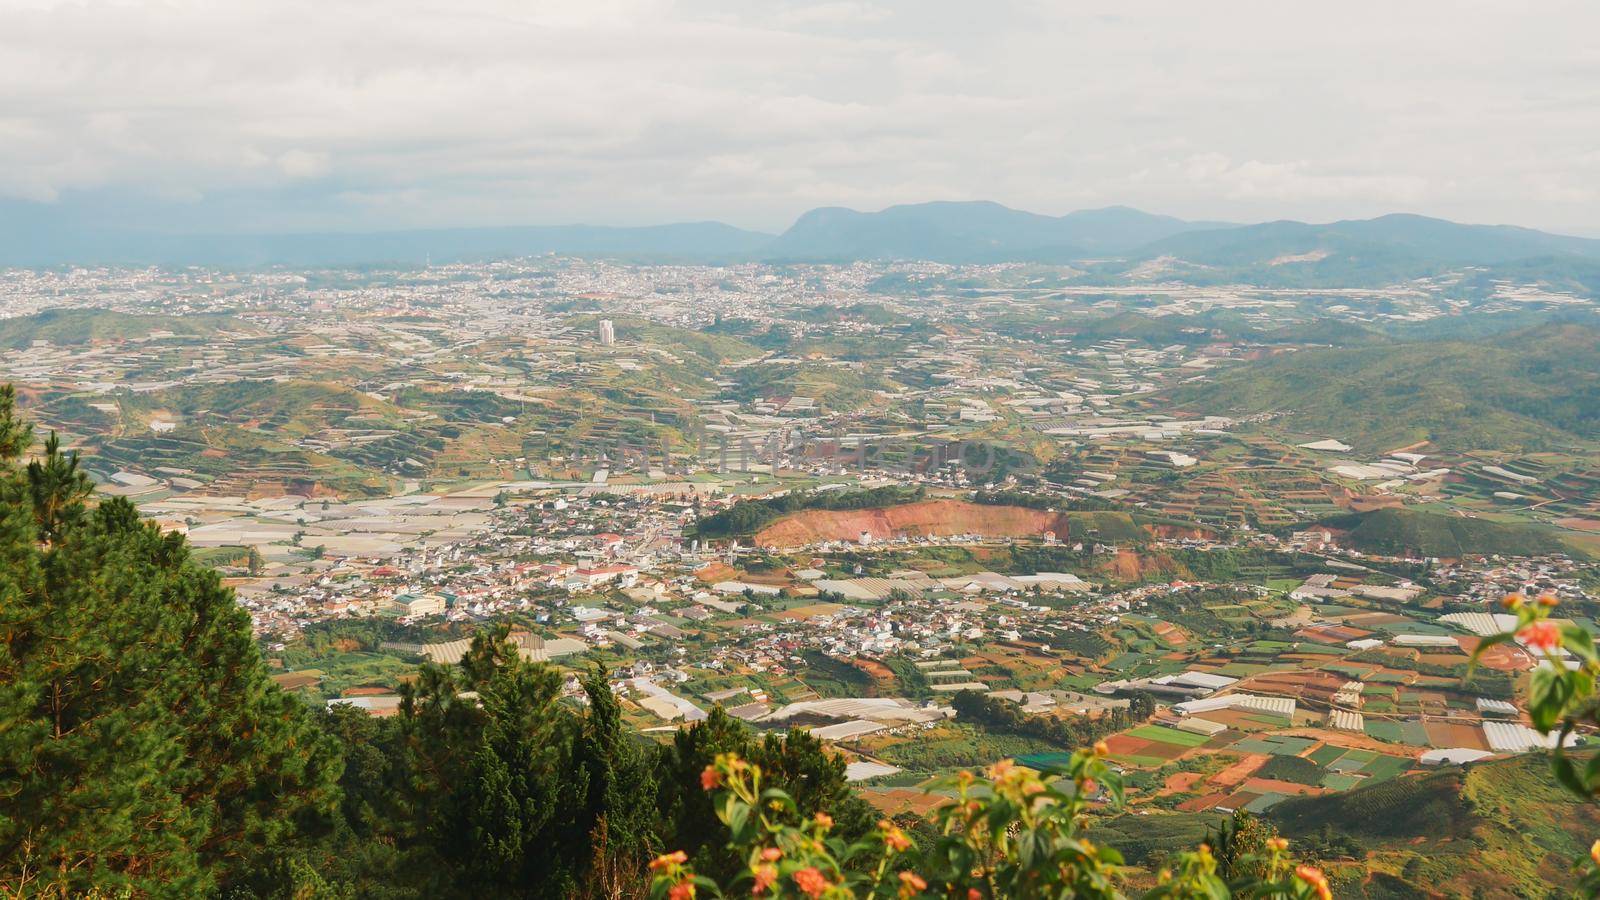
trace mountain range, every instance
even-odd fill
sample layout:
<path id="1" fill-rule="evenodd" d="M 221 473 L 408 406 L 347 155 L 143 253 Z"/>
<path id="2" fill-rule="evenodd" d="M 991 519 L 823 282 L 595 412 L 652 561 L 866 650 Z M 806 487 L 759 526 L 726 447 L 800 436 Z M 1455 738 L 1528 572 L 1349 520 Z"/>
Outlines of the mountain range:
<path id="1" fill-rule="evenodd" d="M 556 226 L 329 233 L 164 235 L 90 230 L 30 229 L 23 223 L 0 227 L 0 265 L 47 266 L 77 263 L 333 266 L 465 261 L 547 253 L 612 257 L 639 261 L 728 262 L 845 262 L 863 260 L 922 260 L 949 263 L 1024 262 L 1070 264 L 1085 271 L 1085 278 L 1129 281 L 1171 280 L 1195 283 L 1258 283 L 1295 286 L 1380 284 L 1472 267 L 1489 268 L 1569 287 L 1600 290 L 1600 241 L 1502 225 L 1467 225 L 1406 213 L 1322 224 L 1282 221 L 1243 225 L 1178 219 L 1119 206 L 1048 216 L 981 201 L 912 203 L 869 213 L 831 206 L 806 212 L 784 233 L 772 235 L 710 221 L 644 227 Z"/>

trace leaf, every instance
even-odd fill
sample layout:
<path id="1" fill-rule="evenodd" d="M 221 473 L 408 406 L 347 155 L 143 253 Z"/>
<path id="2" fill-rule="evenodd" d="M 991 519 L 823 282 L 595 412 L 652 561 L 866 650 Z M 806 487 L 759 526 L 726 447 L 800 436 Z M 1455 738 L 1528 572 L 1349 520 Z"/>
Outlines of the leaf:
<path id="1" fill-rule="evenodd" d="M 781 808 L 792 813 L 797 811 L 797 805 L 790 795 L 784 790 L 777 788 L 768 788 L 761 793 L 760 798 L 764 805 L 774 802 L 780 804 Z"/>
<path id="2" fill-rule="evenodd" d="M 1549 734 L 1560 719 L 1572 695 L 1573 686 L 1569 671 L 1548 666 L 1542 666 L 1534 670 L 1530 679 L 1528 706 L 1534 727 L 1543 734 Z"/>
<path id="3" fill-rule="evenodd" d="M 746 843 L 751 837 L 748 833 L 749 819 L 751 809 L 747 804 L 740 803 L 735 805 L 730 809 L 727 821 L 731 834 L 731 841 L 736 844 Z"/>
<path id="4" fill-rule="evenodd" d="M 1594 639 L 1590 632 L 1578 625 L 1569 623 L 1561 628 L 1561 633 L 1563 645 L 1568 651 L 1586 661 L 1593 662 L 1598 660 Z"/>

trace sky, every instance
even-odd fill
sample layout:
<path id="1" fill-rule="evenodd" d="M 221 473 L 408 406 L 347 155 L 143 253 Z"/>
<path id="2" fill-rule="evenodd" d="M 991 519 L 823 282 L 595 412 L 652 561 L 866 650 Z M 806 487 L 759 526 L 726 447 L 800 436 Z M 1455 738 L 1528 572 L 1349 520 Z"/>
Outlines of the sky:
<path id="1" fill-rule="evenodd" d="M 938 199 L 985 199 L 1048 214 L 1119 204 L 1192 219 L 1325 221 L 1402 211 L 1600 236 L 1600 5 L 1588 0 L 1345 0 L 1339 3 L 1220 0 L 684 2 L 669 0 L 178 0 L 106 2 L 0 0 L 0 219 L 163 232 L 304 231 L 566 223 L 633 225 L 712 219 L 777 232 L 813 206 L 868 208 Z"/>

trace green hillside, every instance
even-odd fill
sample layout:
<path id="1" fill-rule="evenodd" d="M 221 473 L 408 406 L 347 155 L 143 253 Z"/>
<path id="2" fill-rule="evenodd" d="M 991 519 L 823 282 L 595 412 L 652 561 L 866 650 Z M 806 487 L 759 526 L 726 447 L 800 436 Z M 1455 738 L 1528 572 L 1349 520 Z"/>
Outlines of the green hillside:
<path id="1" fill-rule="evenodd" d="M 1600 827 L 1600 807 L 1575 800 L 1555 782 L 1546 759 L 1536 754 L 1520 757 L 1392 780 L 1340 794 L 1289 800 L 1273 808 L 1268 817 L 1295 843 L 1326 843 L 1335 834 L 1352 840 L 1370 854 L 1365 865 L 1369 878 L 1378 875 L 1385 896 L 1497 896 L 1542 897 L 1571 896 L 1570 861 L 1584 856 Z"/>
<path id="2" fill-rule="evenodd" d="M 1535 555 L 1569 550 L 1554 530 L 1538 525 L 1510 525 L 1482 519 L 1404 509 L 1383 509 L 1327 520 L 1323 524 L 1348 530 L 1347 543 L 1360 549 L 1385 554 L 1412 552 L 1431 557 L 1456 557 L 1479 554 Z"/>
<path id="3" fill-rule="evenodd" d="M 1423 440 L 1451 449 L 1511 449 L 1568 447 L 1600 438 L 1600 329 L 1585 325 L 1548 325 L 1489 341 L 1386 345 L 1298 351 L 1232 369 L 1207 382 L 1186 385 L 1170 392 L 1170 400 L 1199 412 L 1240 415 L 1278 413 L 1283 424 L 1299 432 L 1335 437 L 1371 454 Z"/>
<path id="4" fill-rule="evenodd" d="M 35 341 L 47 341 L 55 345 L 74 345 L 99 340 L 122 340 L 146 337 L 153 332 L 166 331 L 177 335 L 203 337 L 225 330 L 239 330 L 242 324 L 228 317 L 217 315 L 189 315 L 180 317 L 159 315 L 135 315 L 110 310 L 57 308 L 44 311 L 34 315 L 3 320 L 0 330 L 0 349 L 18 349 L 28 347 Z"/>

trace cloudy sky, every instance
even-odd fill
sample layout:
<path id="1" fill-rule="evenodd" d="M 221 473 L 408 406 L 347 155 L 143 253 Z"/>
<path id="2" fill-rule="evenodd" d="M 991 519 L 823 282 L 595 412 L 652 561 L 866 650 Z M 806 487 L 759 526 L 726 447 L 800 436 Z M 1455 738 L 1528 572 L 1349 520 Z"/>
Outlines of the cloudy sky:
<path id="1" fill-rule="evenodd" d="M 868 208 L 933 199 L 990 199 L 1047 214 L 1120 203 L 1191 218 L 1325 220 L 1403 211 L 1600 235 L 1600 5 L 1590 0 L 1346 0 L 1340 3 L 1221 0 L 1024 0 L 776 3 L 763 0 L 128 0 L 113 2 L 0 1 L 0 217 L 170 231 L 351 229 L 492 224 L 641 223 L 709 219 L 774 231 L 819 204 Z"/>

